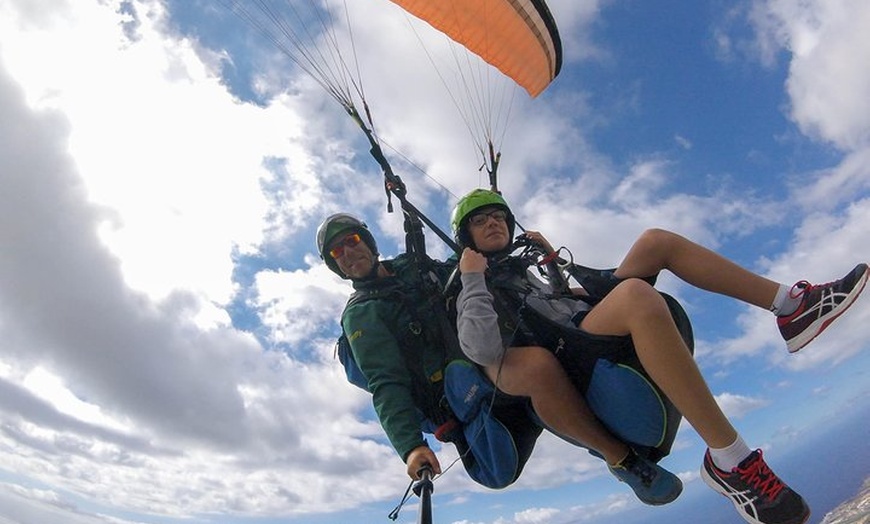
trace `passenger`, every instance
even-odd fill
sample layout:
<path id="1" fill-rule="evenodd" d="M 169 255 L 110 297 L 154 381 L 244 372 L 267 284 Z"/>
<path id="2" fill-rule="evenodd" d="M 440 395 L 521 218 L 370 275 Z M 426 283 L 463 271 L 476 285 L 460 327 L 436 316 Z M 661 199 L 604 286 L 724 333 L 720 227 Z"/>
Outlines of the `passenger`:
<path id="1" fill-rule="evenodd" d="M 773 310 L 789 351 L 798 351 L 823 330 L 855 300 L 869 278 L 867 264 L 860 264 L 842 279 L 816 287 L 803 280 L 790 287 L 765 279 L 678 235 L 662 230 L 649 230 L 640 237 L 618 268 L 604 277 L 605 285 L 590 295 L 589 290 L 575 290 L 587 300 L 559 297 L 510 255 L 516 219 L 505 201 L 498 193 L 480 189 L 462 197 L 453 212 L 452 225 L 456 241 L 465 248 L 459 263 L 462 287 L 456 303 L 459 340 L 466 357 L 481 365 L 499 390 L 510 395 L 528 395 L 531 388 L 560 388 L 529 375 L 531 370 L 555 366 L 553 350 L 534 345 L 536 335 L 515 325 L 507 331 L 505 325 L 531 322 L 532 317 L 548 316 L 558 325 L 579 327 L 580 347 L 557 348 L 576 355 L 591 351 L 616 355 L 631 347 L 646 373 L 708 444 L 701 470 L 702 479 L 715 490 L 731 499 L 741 516 L 749 522 L 767 524 L 798 524 L 806 521 L 810 512 L 802 497 L 782 482 L 764 461 L 761 450 L 751 450 L 719 408 L 678 329 L 666 300 L 648 281 L 664 268 L 692 285 Z M 545 239 L 534 231 L 526 234 L 552 251 Z"/>

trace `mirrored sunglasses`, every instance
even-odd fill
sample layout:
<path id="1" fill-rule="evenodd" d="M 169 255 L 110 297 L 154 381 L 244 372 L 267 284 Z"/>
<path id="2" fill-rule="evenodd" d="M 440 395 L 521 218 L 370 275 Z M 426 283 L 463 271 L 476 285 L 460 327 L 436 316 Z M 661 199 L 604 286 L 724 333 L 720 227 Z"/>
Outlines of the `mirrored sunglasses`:
<path id="1" fill-rule="evenodd" d="M 361 236 L 357 233 L 354 233 L 347 235 L 343 238 L 329 250 L 329 254 L 333 259 L 337 259 L 343 255 L 345 247 L 355 247 L 362 241 Z"/>

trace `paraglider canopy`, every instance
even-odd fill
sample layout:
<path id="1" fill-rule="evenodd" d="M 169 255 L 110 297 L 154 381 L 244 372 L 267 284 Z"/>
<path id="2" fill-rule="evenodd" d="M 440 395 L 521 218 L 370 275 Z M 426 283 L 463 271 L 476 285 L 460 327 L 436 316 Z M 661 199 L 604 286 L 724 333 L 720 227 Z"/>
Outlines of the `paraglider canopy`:
<path id="1" fill-rule="evenodd" d="M 524 88 L 532 98 L 538 95 L 555 79 L 561 69 L 562 49 L 556 24 L 544 0 L 390 0 L 400 9 L 432 27 L 465 52 L 451 52 L 457 84 L 453 90 L 424 45 L 425 50 L 468 129 L 484 161 L 478 170 L 487 169 L 492 190 L 497 191 L 497 171 L 501 153 L 499 143 L 507 127 L 515 87 Z M 259 32 L 312 78 L 343 107 L 359 126 L 371 145 L 370 152 L 383 169 L 388 203 L 387 211 L 392 211 L 391 194 L 399 198 L 403 211 L 412 223 L 406 230 L 409 245 L 418 246 L 412 250 L 423 252 L 421 220 L 454 250 L 459 248 L 452 239 L 407 201 L 404 183 L 394 174 L 384 153 L 365 96 L 346 1 L 343 6 L 344 16 L 340 13 L 341 0 L 219 0 L 224 6 Z M 339 31 L 342 19 L 347 25 L 346 31 Z M 502 73 L 490 75 L 490 70 Z"/>
<path id="2" fill-rule="evenodd" d="M 561 43 L 552 15 L 543 0 L 439 0 L 391 0 L 402 8 L 428 23 L 483 59 L 519 84 L 534 98 L 541 93 L 557 75 L 561 67 Z"/>

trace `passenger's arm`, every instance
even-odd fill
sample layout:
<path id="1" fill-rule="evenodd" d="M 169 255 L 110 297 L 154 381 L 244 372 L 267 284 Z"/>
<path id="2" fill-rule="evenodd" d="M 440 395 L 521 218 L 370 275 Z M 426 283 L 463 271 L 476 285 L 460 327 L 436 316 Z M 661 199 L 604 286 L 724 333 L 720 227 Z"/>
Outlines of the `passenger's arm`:
<path id="1" fill-rule="evenodd" d="M 494 365 L 498 363 L 504 351 L 492 294 L 487 290 L 485 278 L 486 259 L 479 253 L 466 249 L 460 262 L 462 289 L 458 295 L 456 304 L 458 337 L 464 354 L 475 363 L 484 366 Z"/>

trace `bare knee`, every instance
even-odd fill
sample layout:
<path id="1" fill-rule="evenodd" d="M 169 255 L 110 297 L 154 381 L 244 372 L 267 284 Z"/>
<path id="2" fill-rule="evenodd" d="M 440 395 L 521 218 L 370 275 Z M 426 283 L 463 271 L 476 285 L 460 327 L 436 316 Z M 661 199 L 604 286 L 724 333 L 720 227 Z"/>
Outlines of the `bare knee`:
<path id="1" fill-rule="evenodd" d="M 682 237 L 670 231 L 658 228 L 651 228 L 644 231 L 635 242 L 636 246 L 647 252 L 667 254 L 669 251 Z"/>
<path id="2" fill-rule="evenodd" d="M 582 320 L 580 326 L 583 330 L 593 334 L 622 336 L 630 334 L 639 322 L 646 322 L 664 317 L 668 310 L 665 301 L 654 287 L 644 280 L 637 278 L 627 278 L 610 291 L 599 304 L 595 305 L 589 313 Z"/>
<path id="3" fill-rule="evenodd" d="M 608 296 L 612 295 L 621 300 L 630 301 L 635 303 L 639 302 L 646 302 L 653 301 L 660 297 L 658 291 L 648 282 L 639 278 L 627 278 L 616 286 Z"/>
<path id="4" fill-rule="evenodd" d="M 682 237 L 672 232 L 656 228 L 652 228 L 644 231 L 636 240 L 617 270 L 617 277 L 646 277 L 654 275 L 670 266 L 673 254 L 681 245 Z"/>
<path id="5" fill-rule="evenodd" d="M 614 298 L 619 300 L 624 307 L 623 312 L 628 315 L 634 317 L 648 316 L 657 317 L 670 316 L 669 310 L 665 301 L 661 295 L 652 285 L 645 281 L 637 278 L 629 278 L 618 285 L 611 291 L 611 295 L 616 294 Z"/>

